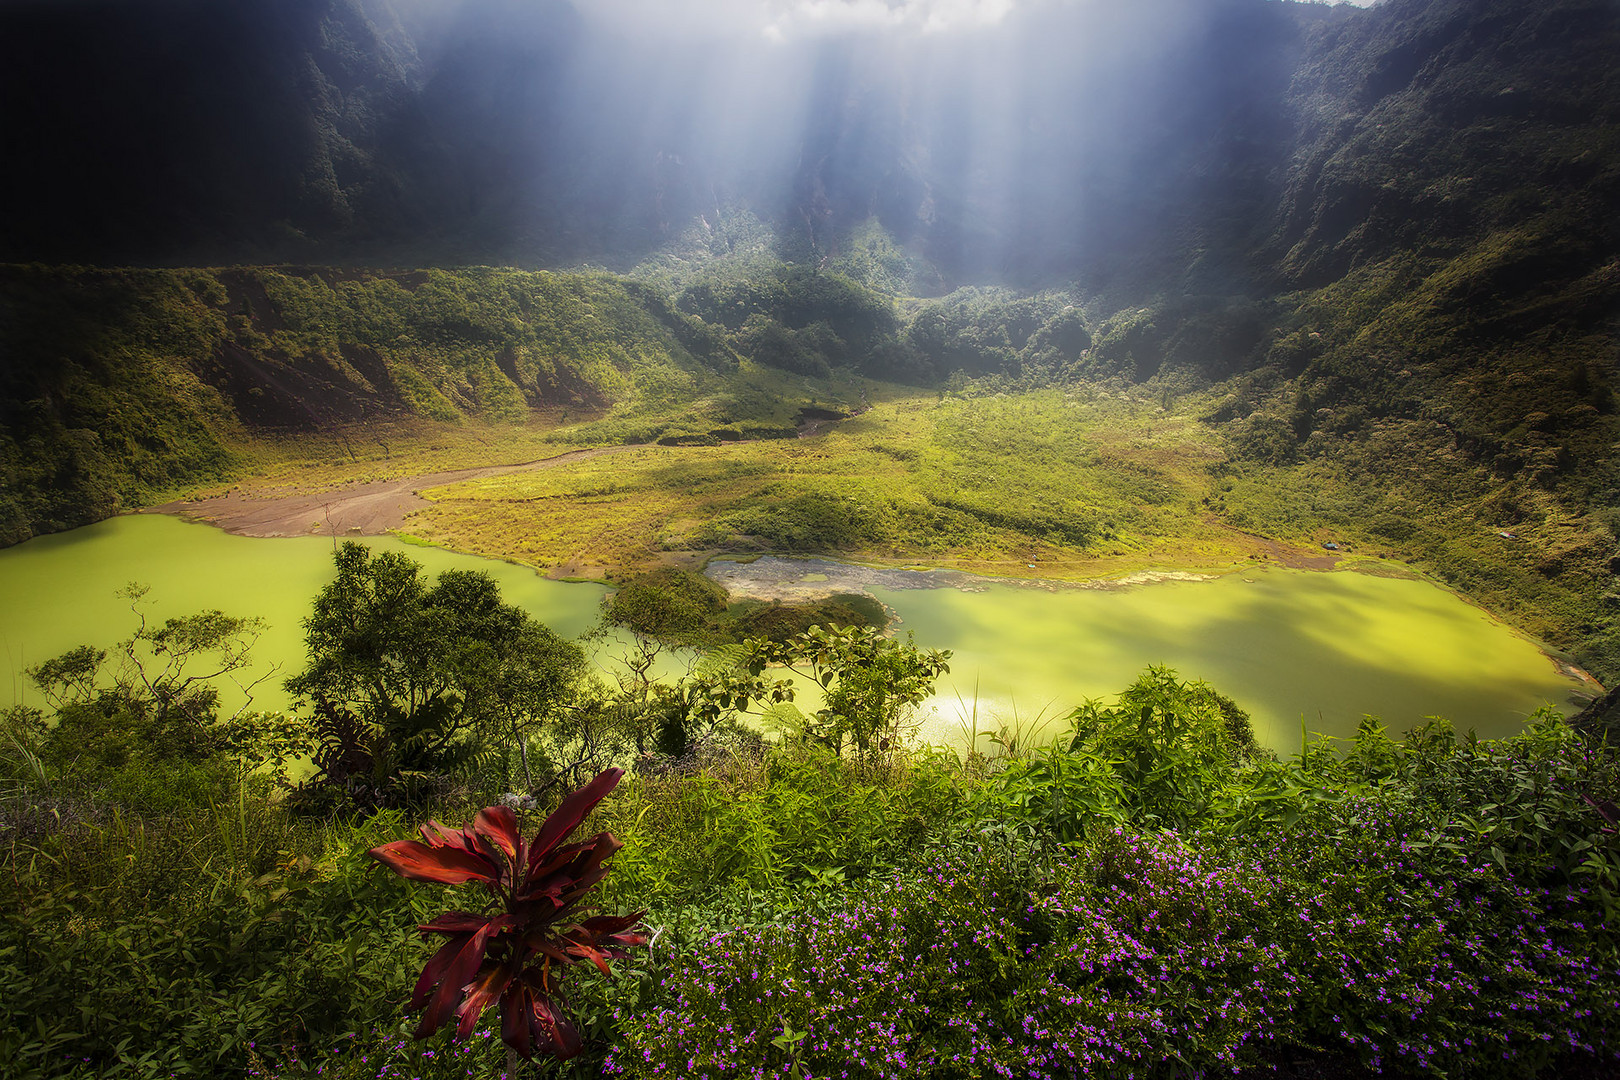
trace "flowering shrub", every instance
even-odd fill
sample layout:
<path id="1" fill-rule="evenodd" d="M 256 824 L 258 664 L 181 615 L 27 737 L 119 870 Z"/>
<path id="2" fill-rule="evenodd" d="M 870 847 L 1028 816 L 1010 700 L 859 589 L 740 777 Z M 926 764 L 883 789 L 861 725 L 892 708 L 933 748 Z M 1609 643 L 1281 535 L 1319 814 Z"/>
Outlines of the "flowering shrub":
<path id="1" fill-rule="evenodd" d="M 1231 1067 L 1256 1060 L 1257 1047 L 1284 1030 L 1292 988 L 1281 951 L 1246 934 L 1265 895 L 1173 841 L 1117 834 L 1105 840 L 1094 861 L 1069 855 L 1043 867 L 1014 851 L 944 853 L 907 876 L 829 915 L 802 915 L 785 926 L 722 932 L 676 966 L 667 982 L 672 1004 L 638 1016 L 620 1016 L 623 1037 L 606 1064 L 608 1073 L 633 1076 L 763 1076 L 797 1064 L 805 1076 L 1062 1076 L 1078 1074 L 1184 1075 L 1188 1068 Z M 804 1033 L 788 1051 L 782 1036 Z"/>
<path id="2" fill-rule="evenodd" d="M 799 914 L 781 925 L 723 931 L 677 962 L 665 980 L 666 1005 L 617 1017 L 622 1034 L 605 1071 L 628 1077 L 760 1077 L 788 1072 L 841 1078 L 1024 1076 L 1177 1077 L 1224 1074 L 1262 1061 L 1268 1048 L 1311 1046 L 1357 1055 L 1372 1069 L 1437 1075 L 1529 1077 L 1559 1058 L 1577 1054 L 1620 1065 L 1620 971 L 1607 930 L 1580 920 L 1591 898 L 1516 885 L 1490 863 L 1474 862 L 1454 880 L 1432 876 L 1404 842 L 1398 823 L 1371 804 L 1351 805 L 1355 841 L 1335 840 L 1310 827 L 1243 849 L 1115 830 L 1090 847 L 1039 857 L 1017 847 L 947 850 L 869 894 L 825 914 Z"/>
<path id="3" fill-rule="evenodd" d="M 1603 925 L 1600 909 L 1586 886 L 1546 888 L 1506 876 L 1488 851 L 1477 854 L 1426 845 L 1422 818 L 1371 798 L 1359 798 L 1336 810 L 1335 818 L 1250 844 L 1247 856 L 1279 884 L 1271 921 L 1263 932 L 1286 949 L 1302 989 L 1295 1006 L 1305 1041 L 1347 1044 L 1372 1068 L 1454 1075 L 1520 1077 L 1534 1075 L 1563 1054 L 1597 1055 L 1620 1068 L 1620 962 L 1612 929 Z"/>

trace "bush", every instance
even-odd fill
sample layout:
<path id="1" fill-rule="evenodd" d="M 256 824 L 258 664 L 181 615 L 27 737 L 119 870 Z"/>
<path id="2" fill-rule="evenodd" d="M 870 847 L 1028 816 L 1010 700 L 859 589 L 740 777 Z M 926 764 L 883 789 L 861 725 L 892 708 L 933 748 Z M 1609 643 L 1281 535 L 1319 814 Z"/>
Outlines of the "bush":
<path id="1" fill-rule="evenodd" d="M 1360 797 L 1270 840 L 1257 837 L 1248 850 L 1261 874 L 1278 883 L 1263 935 L 1285 949 L 1300 990 L 1295 1007 L 1300 1042 L 1351 1048 L 1370 1069 L 1450 1075 L 1520 1077 L 1535 1076 L 1572 1054 L 1619 1063 L 1620 963 L 1614 935 L 1583 888 L 1544 889 L 1506 876 L 1488 855 L 1450 852 L 1429 842 L 1431 824 L 1376 797 Z"/>
<path id="2" fill-rule="evenodd" d="M 1115 829 L 1084 845 L 1042 849 L 992 829 L 940 846 L 894 879 L 775 921 L 718 932 L 676 960 L 664 985 L 669 997 L 648 1012 L 617 1014 L 621 1034 L 604 1071 L 629 1076 L 711 1075 L 982 1076 L 1182 1077 L 1257 1066 L 1289 1048 L 1355 1057 L 1372 1070 L 1412 1074 L 1523 1077 L 1583 1059 L 1600 1070 L 1620 1062 L 1620 973 L 1610 929 L 1592 920 L 1590 900 L 1576 891 L 1553 892 L 1515 884 L 1490 863 L 1472 863 L 1439 877 L 1404 841 L 1411 823 L 1367 800 L 1274 840 L 1244 847 Z"/>
<path id="3" fill-rule="evenodd" d="M 718 619 L 726 610 L 725 591 L 702 575 L 670 568 L 662 568 L 638 576 L 618 587 L 604 602 L 604 617 L 611 622 L 628 628 L 641 635 L 676 644 L 703 645 L 716 640 L 719 634 Z"/>
<path id="4" fill-rule="evenodd" d="M 1087 702 L 1070 715 L 1070 734 L 1047 749 L 1012 759 L 981 791 L 980 813 L 1048 831 L 1067 841 L 1126 822 L 1140 828 L 1187 828 L 1205 825 L 1217 818 L 1247 817 L 1239 776 L 1261 759 L 1246 712 L 1203 682 L 1183 683 L 1167 668 L 1151 667 L 1109 707 L 1098 701 Z"/>
<path id="5" fill-rule="evenodd" d="M 1034 857 L 1026 846 L 976 839 L 925 859 L 903 877 L 825 913 L 806 912 L 780 927 L 748 928 L 718 935 L 677 964 L 669 979 L 673 1002 L 642 1016 L 620 1016 L 623 1034 L 604 1071 L 627 1076 L 756 1075 L 798 1066 L 805 1074 L 865 1077 L 932 1076 L 1170 1075 L 1255 1061 L 1259 1042 L 1278 1035 L 1271 1018 L 1284 1015 L 1291 993 L 1278 949 L 1257 944 L 1246 931 L 1258 902 L 1240 876 L 1219 870 L 1170 840 L 1116 835 L 1087 856 Z"/>
<path id="6" fill-rule="evenodd" d="M 961 814 L 964 797 L 954 759 L 928 755 L 890 755 L 863 765 L 811 743 L 776 747 L 760 762 L 740 759 L 685 775 L 639 776 L 601 810 L 605 825 L 626 841 L 615 861 L 615 874 L 603 884 L 605 903 L 646 902 L 656 910 L 709 900 L 726 889 L 774 890 L 820 880 L 854 880 L 876 875 Z"/>
<path id="7" fill-rule="evenodd" d="M 384 814 L 362 830 L 343 827 L 323 836 L 254 801 L 209 813 L 150 820 L 117 817 L 103 825 L 81 825 L 49 838 L 35 853 L 13 852 L 11 871 L 0 879 L 0 1057 L 17 1080 L 85 1073 L 112 1076 L 211 1076 L 242 1071 L 254 1050 L 293 1044 L 334 1045 L 342 1035 L 389 1016 L 411 985 L 415 947 L 409 923 L 426 920 L 407 887 L 368 870 L 362 855 L 371 840 L 398 836 L 402 825 Z"/>

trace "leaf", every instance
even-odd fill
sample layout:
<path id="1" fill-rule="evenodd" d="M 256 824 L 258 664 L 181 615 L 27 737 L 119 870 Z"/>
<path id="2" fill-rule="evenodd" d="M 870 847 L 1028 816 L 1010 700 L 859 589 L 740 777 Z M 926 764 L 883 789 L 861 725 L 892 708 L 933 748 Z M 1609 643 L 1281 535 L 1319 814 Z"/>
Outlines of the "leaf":
<path id="1" fill-rule="evenodd" d="M 512 810 L 505 806 L 496 806 L 480 810 L 473 824 L 474 831 L 492 841 L 511 859 L 516 860 L 522 840 L 517 828 L 516 818 Z"/>
<path id="2" fill-rule="evenodd" d="M 759 720 L 761 727 L 768 731 L 796 735 L 803 731 L 808 721 L 804 713 L 793 703 L 785 701 L 774 704 L 762 711 Z"/>
<path id="3" fill-rule="evenodd" d="M 600 774 L 584 787 L 570 794 L 547 819 L 531 844 L 528 861 L 530 873 L 548 854 L 582 822 L 585 817 L 618 783 L 624 774 L 619 768 L 610 768 Z"/>
<path id="4" fill-rule="evenodd" d="M 1587 795 L 1583 794 L 1583 798 L 1610 826 L 1620 826 L 1620 809 L 1615 803 L 1605 800 L 1600 802 Z"/>
<path id="5" fill-rule="evenodd" d="M 513 922 L 512 917 L 503 915 L 489 920 L 473 934 L 453 937 L 430 961 L 429 969 L 442 960 L 441 973 L 438 979 L 438 988 L 428 1003 L 427 1010 L 418 1029 L 419 1037 L 431 1034 L 446 1022 L 452 1014 L 463 1014 L 468 1004 L 464 999 L 485 960 L 485 952 L 490 939 Z M 422 980 L 428 978 L 429 970 L 425 968 L 417 990 L 422 990 Z M 463 1038 L 469 1029 L 461 1032 Z"/>
<path id="6" fill-rule="evenodd" d="M 693 669 L 693 674 L 702 677 L 727 673 L 744 668 L 749 658 L 749 652 L 743 644 L 728 643 L 713 647 L 700 657 Z"/>
<path id="7" fill-rule="evenodd" d="M 455 934 L 460 933 L 476 933 L 491 921 L 490 916 L 472 913 L 454 911 L 441 914 L 428 923 L 419 925 L 418 929 L 425 935 L 431 933 Z"/>
<path id="8" fill-rule="evenodd" d="M 530 987 L 528 995 L 529 1001 L 526 1018 L 536 1049 L 564 1060 L 571 1058 L 579 1054 L 583 1047 L 582 1041 L 573 1023 L 558 1010 L 554 1002 L 542 992 Z"/>
<path id="9" fill-rule="evenodd" d="M 491 963 L 478 970 L 473 980 L 464 986 L 465 997 L 457 1011 L 459 1018 L 457 1037 L 464 1039 L 472 1033 L 483 1010 L 498 999 L 517 975 L 519 971 L 511 964 Z"/>
<path id="10" fill-rule="evenodd" d="M 502 1004 L 502 1041 L 527 1058 L 539 1053 L 567 1059 L 583 1050 L 579 1031 L 550 996 L 555 978 L 582 959 L 609 973 L 608 961 L 648 941 L 635 928 L 645 915 L 594 916 L 574 925 L 563 925 L 584 897 L 606 874 L 606 862 L 622 845 L 605 830 L 583 843 L 563 843 L 622 777 L 622 770 L 609 769 L 564 800 L 528 845 L 517 831 L 516 817 L 505 807 L 486 808 L 459 833 L 435 821 L 422 826 L 423 841 L 400 841 L 372 848 L 369 854 L 404 878 L 450 884 L 482 880 L 507 910 L 492 917 L 465 911 L 448 911 L 417 927 L 423 935 L 448 935 L 419 975 L 408 1007 L 425 1010 L 415 1035 L 426 1038 L 456 1015 L 456 1039 L 469 1037 L 483 1011 L 498 1000 Z"/>
<path id="11" fill-rule="evenodd" d="M 502 1024 L 502 1040 L 513 1051 L 525 1059 L 532 1057 L 533 1045 L 531 1034 L 531 1022 L 533 1006 L 532 990 L 523 980 L 516 980 L 509 984 L 501 998 Z"/>
<path id="12" fill-rule="evenodd" d="M 595 934 L 614 934 L 638 925 L 646 915 L 645 910 L 624 916 L 595 916 L 583 921 L 580 928 Z"/>
<path id="13" fill-rule="evenodd" d="M 369 849 L 368 854 L 397 874 L 407 879 L 442 884 L 458 884 L 470 881 L 482 881 L 492 884 L 498 883 L 501 876 L 500 868 L 493 865 L 486 856 L 456 847 L 431 847 L 419 841 L 406 840 L 393 842 Z"/>
<path id="14" fill-rule="evenodd" d="M 450 963 L 464 947 L 466 942 L 460 938 L 454 938 L 442 945 L 424 967 L 413 990 L 413 994 L 407 1006 L 407 1011 L 417 1011 L 427 1004 L 430 992 L 442 979 Z"/>

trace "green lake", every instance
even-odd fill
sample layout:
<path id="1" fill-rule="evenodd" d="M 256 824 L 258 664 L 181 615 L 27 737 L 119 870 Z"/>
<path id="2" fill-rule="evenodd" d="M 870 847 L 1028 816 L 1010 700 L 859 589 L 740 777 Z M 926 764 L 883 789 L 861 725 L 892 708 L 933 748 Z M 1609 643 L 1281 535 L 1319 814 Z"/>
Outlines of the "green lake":
<path id="1" fill-rule="evenodd" d="M 1057 592 L 1000 584 L 971 592 L 943 589 L 874 594 L 899 612 L 921 646 L 953 649 L 952 669 L 932 703 L 937 740 L 962 729 L 975 699 L 979 718 L 1017 719 L 1027 725 L 1062 713 L 1080 700 L 1115 696 L 1150 663 L 1172 666 L 1184 679 L 1204 679 L 1250 712 L 1259 742 L 1285 753 L 1299 749 L 1302 729 L 1342 737 L 1353 734 L 1363 714 L 1379 716 L 1394 733 L 1437 715 L 1489 738 L 1518 732 L 1528 714 L 1549 703 L 1572 714 L 1571 693 L 1582 686 L 1531 641 L 1432 582 L 1355 573 L 1258 568 L 1208 581 L 1163 581 L 1116 590 L 1066 589 Z"/>
<path id="2" fill-rule="evenodd" d="M 129 636 L 137 624 L 128 602 L 114 594 L 131 581 L 148 585 L 149 622 L 215 607 L 230 615 L 263 617 L 269 626 L 252 653 L 256 661 L 249 680 L 279 665 L 281 673 L 261 683 L 254 695 L 254 708 L 279 709 L 289 702 L 279 682 L 304 666 L 302 619 L 308 615 L 314 597 L 333 576 L 331 537 L 252 539 L 161 515 L 123 516 L 61 534 L 35 538 L 0 552 L 0 650 L 8 683 L 0 683 L 0 701 L 37 703 L 37 693 L 20 671 L 82 643 L 105 648 Z M 550 581 L 525 567 L 402 542 L 391 537 L 362 538 L 373 550 L 401 552 L 423 564 L 429 576 L 454 567 L 485 570 L 498 580 L 504 600 L 521 606 L 564 636 L 576 637 L 595 624 L 603 587 Z M 221 695 L 227 705 L 240 704 L 241 695 L 226 687 Z"/>
<path id="3" fill-rule="evenodd" d="M 1058 714 L 1085 698 L 1115 695 L 1151 662 L 1173 666 L 1185 677 L 1206 679 L 1252 713 L 1260 741 L 1283 752 L 1298 749 L 1301 721 L 1312 731 L 1347 736 L 1364 713 L 1379 715 L 1396 731 L 1436 714 L 1487 736 L 1510 734 L 1536 708 L 1549 702 L 1571 712 L 1570 694 L 1581 686 L 1533 643 L 1442 588 L 1421 580 L 1254 568 L 1208 581 L 1164 581 L 1118 589 L 1042 588 L 990 583 L 961 588 L 869 588 L 896 613 L 921 646 L 953 649 L 952 671 L 925 712 L 924 738 L 956 744 L 976 703 L 980 730 L 1014 718 L 1025 724 Z M 127 516 L 0 551 L 0 649 L 8 682 L 0 687 L 5 702 L 39 702 L 20 671 L 81 643 L 107 647 L 132 633 L 136 620 L 116 591 L 131 581 L 149 585 L 150 617 L 163 618 L 209 608 L 266 619 L 270 626 L 255 650 L 259 674 L 280 667 L 255 693 L 255 708 L 284 707 L 279 680 L 302 666 L 301 618 L 331 572 L 331 538 L 248 539 L 163 516 Z M 452 567 L 484 568 L 499 581 L 504 596 L 566 636 L 578 636 L 595 622 L 603 587 L 546 580 L 524 567 L 371 537 L 372 548 L 405 552 L 433 574 Z M 600 658 L 610 662 L 616 648 L 610 640 Z"/>

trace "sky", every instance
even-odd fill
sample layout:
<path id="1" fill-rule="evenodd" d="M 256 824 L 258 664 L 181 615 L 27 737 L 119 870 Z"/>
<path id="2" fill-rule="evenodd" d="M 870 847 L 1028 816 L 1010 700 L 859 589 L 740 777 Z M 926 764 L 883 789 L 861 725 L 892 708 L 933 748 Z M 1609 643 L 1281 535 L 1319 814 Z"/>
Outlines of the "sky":
<path id="1" fill-rule="evenodd" d="M 580 8 L 593 14 L 665 33 L 761 35 L 768 40 L 784 41 L 826 34 L 868 31 L 908 31 L 925 34 L 971 32 L 1001 23 L 1018 10 L 1050 5 L 1089 6 L 1119 0 L 579 0 Z M 1368 7 L 1379 0 L 1339 0 L 1357 7 Z"/>

